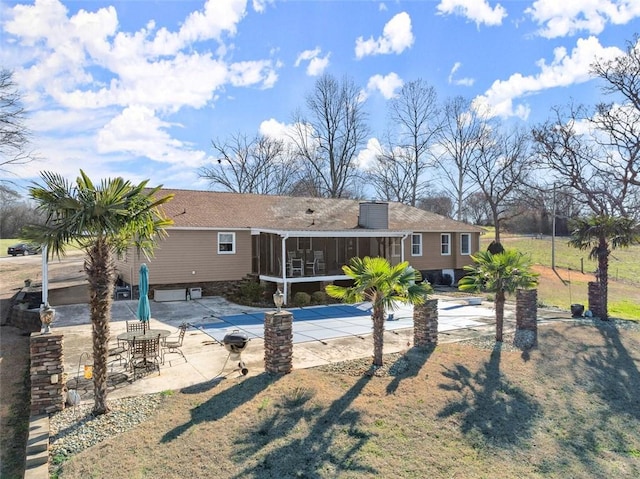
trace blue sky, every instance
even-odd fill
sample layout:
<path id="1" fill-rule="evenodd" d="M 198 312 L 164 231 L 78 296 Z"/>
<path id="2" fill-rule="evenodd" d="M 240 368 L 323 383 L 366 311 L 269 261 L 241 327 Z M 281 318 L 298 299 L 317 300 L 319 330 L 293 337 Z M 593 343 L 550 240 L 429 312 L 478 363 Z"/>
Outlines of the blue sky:
<path id="1" fill-rule="evenodd" d="M 94 179 L 121 176 L 136 182 L 148 178 L 152 184 L 175 188 L 208 189 L 208 184 L 197 177 L 197 169 L 212 161 L 211 139 L 225 139 L 234 133 L 283 135 L 320 74 L 347 75 L 363 90 L 371 129 L 370 146 L 384 133 L 387 103 L 405 83 L 419 78 L 434 86 L 440 99 L 461 95 L 491 108 L 492 114 L 509 121 L 532 125 L 548 118 L 550 107 L 573 101 L 592 104 L 602 100 L 597 81 L 590 79 L 589 66 L 596 57 L 608 58 L 621 54 L 640 28 L 640 0 L 438 0 L 405 2 L 304 0 L 290 1 L 253 0 L 68 1 L 0 2 L 0 65 L 13 70 L 29 114 L 28 125 L 41 160 L 12 170 L 17 179 L 37 179 L 40 170 L 54 170 L 73 180 L 81 167 Z"/>

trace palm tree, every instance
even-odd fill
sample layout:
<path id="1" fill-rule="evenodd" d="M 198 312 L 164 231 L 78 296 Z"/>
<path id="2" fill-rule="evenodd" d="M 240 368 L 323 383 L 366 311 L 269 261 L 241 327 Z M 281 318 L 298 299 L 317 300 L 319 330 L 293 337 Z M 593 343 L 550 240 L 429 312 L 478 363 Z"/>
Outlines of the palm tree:
<path id="1" fill-rule="evenodd" d="M 415 304 L 423 304 L 432 290 L 428 282 L 421 282 L 421 276 L 419 272 L 410 267 L 406 261 L 392 267 L 386 258 L 376 257 L 367 257 L 363 258 L 353 257 L 349 264 L 342 267 L 345 274 L 353 279 L 353 286 L 347 287 L 332 285 L 326 286 L 326 291 L 329 296 L 350 303 L 365 301 L 370 301 L 372 305 L 374 356 L 373 364 L 378 367 L 383 365 L 383 347 L 385 314 L 387 310 L 395 310 L 395 302 Z"/>
<path id="2" fill-rule="evenodd" d="M 604 320 L 608 320 L 608 264 L 611 251 L 623 247 L 628 247 L 635 242 L 640 241 L 640 229 L 634 221 L 625 217 L 618 218 L 605 215 L 598 215 L 574 220 L 571 225 L 571 238 L 568 244 L 581 250 L 590 249 L 589 259 L 598 261 L 596 277 L 600 289 L 601 311 L 595 312 Z"/>
<path id="3" fill-rule="evenodd" d="M 496 342 L 503 342 L 504 306 L 506 299 L 506 293 L 513 293 L 518 289 L 536 287 L 538 274 L 532 272 L 529 261 L 525 258 L 523 254 L 515 250 L 506 249 L 501 253 L 493 254 L 489 251 L 481 251 L 470 257 L 475 261 L 473 265 L 463 266 L 467 274 L 458 282 L 459 290 L 468 292 L 483 291 L 495 293 L 496 329 Z"/>
<path id="4" fill-rule="evenodd" d="M 46 246 L 49 257 L 64 255 L 69 243 L 75 243 L 86 252 L 84 267 L 88 279 L 90 296 L 90 316 L 93 327 L 92 337 L 94 364 L 94 415 L 107 413 L 107 370 L 109 331 L 114 286 L 116 279 L 115 256 L 134 245 L 148 257 L 157 240 L 165 234 L 164 228 L 173 222 L 165 218 L 158 207 L 173 197 L 167 196 L 157 199 L 153 197 L 161 187 L 146 189 L 147 181 L 134 185 L 120 178 L 105 180 L 95 186 L 81 169 L 80 174 L 74 185 L 58 174 L 49 172 L 41 173 L 44 184 L 30 187 L 30 196 L 35 200 L 38 210 L 44 212 L 47 221 L 42 225 L 32 225 L 25 230 L 25 236 Z"/>

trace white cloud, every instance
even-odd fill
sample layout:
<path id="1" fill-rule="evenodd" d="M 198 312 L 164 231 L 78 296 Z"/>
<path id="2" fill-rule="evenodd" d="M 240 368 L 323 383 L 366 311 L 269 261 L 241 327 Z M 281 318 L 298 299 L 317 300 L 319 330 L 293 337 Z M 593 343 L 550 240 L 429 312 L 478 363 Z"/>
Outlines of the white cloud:
<path id="1" fill-rule="evenodd" d="M 392 72 L 385 76 L 383 76 L 378 74 L 371 77 L 370 78 L 367 85 L 367 92 L 378 91 L 382 94 L 385 99 L 390 99 L 396 96 L 396 91 L 404 85 L 403 81 L 396 73 Z"/>
<path id="2" fill-rule="evenodd" d="M 274 85 L 277 78 L 273 62 L 269 60 L 261 61 L 250 61 L 234 63 L 229 66 L 229 78 L 232 85 L 237 86 L 243 86 L 260 85 L 264 88 L 270 88 Z"/>
<path id="3" fill-rule="evenodd" d="M 453 66 L 449 74 L 448 79 L 448 83 L 461 86 L 471 86 L 475 83 L 475 79 L 467 77 L 459 78 L 458 79 L 454 78 L 455 73 L 459 70 L 462 65 L 462 62 L 456 62 Z"/>
<path id="4" fill-rule="evenodd" d="M 304 60 L 309 62 L 306 69 L 307 76 L 318 76 L 322 74 L 329 65 L 329 59 L 331 54 L 327 53 L 324 57 L 320 56 L 321 52 L 321 48 L 317 47 L 312 50 L 306 50 L 300 53 L 296 59 L 295 66 L 298 67 Z"/>
<path id="5" fill-rule="evenodd" d="M 640 1 L 636 0 L 537 0 L 524 12 L 530 15 L 535 22 L 543 26 L 538 33 L 542 36 L 548 38 L 561 37 L 574 34 L 580 31 L 585 31 L 592 34 L 598 34 L 602 32 L 608 22 L 619 25 L 625 24 L 640 16 Z"/>
<path id="6" fill-rule="evenodd" d="M 123 110 L 120 114 L 109 121 L 99 132 L 97 136 L 97 151 L 102 154 L 126 152 L 134 156 L 144 156 L 158 162 L 175 163 L 196 167 L 204 157 L 204 153 L 200 151 L 194 151 L 181 141 L 171 137 L 166 130 L 175 126 L 158 118 L 153 110 L 147 107 L 134 105 Z"/>
<path id="7" fill-rule="evenodd" d="M 365 148 L 359 151 L 356 160 L 356 165 L 363 170 L 367 170 L 375 164 L 375 159 L 383 150 L 382 146 L 377 138 L 369 139 Z"/>
<path id="8" fill-rule="evenodd" d="M 194 170 L 205 158 L 205 153 L 176 138 L 173 124 L 166 119 L 185 107 L 199 109 L 211 104 L 225 86 L 270 88 L 276 83 L 281 63 L 271 58 L 230 62 L 222 56 L 234 48 L 225 45 L 225 39 L 235 35 L 239 24 L 246 14 L 246 0 L 207 1 L 202 8 L 185 16 L 176 32 L 157 27 L 154 20 L 147 21 L 145 26 L 136 31 L 121 31 L 116 8 L 109 6 L 92 12 L 82 9 L 73 14 L 58 0 L 35 0 L 34 5 L 18 5 L 3 10 L 3 40 L 19 53 L 14 68 L 16 80 L 21 87 L 26 108 L 33 112 L 28 125 L 39 135 L 35 146 L 47 157 L 47 166 L 62 172 L 76 172 L 80 164 L 103 175 L 114 171 L 134 177 L 139 175 L 135 158 L 146 158 L 163 163 L 162 167 L 142 173 L 149 177 L 162 175 L 163 170 Z M 265 8 L 272 0 L 258 0 L 253 9 Z M 121 164 L 119 168 L 105 166 L 111 163 Z M 64 139 L 71 134 L 74 141 Z M 32 168 L 43 168 L 33 163 Z"/>
<path id="9" fill-rule="evenodd" d="M 50 133 L 60 130 L 70 134 L 86 134 L 86 132 L 97 128 L 101 128 L 113 115 L 112 111 L 102 110 L 97 112 L 93 110 L 76 110 L 70 111 L 59 108 L 54 108 L 50 109 L 38 109 L 31 112 L 28 117 L 28 127 L 38 136 L 46 135 Z"/>
<path id="10" fill-rule="evenodd" d="M 252 2 L 253 8 L 256 12 L 260 13 L 264 13 L 268 5 L 271 5 L 275 3 L 275 0 L 253 0 Z"/>
<path id="11" fill-rule="evenodd" d="M 293 132 L 292 126 L 285 123 L 282 123 L 272 118 L 262 122 L 259 127 L 259 134 L 266 136 L 276 139 L 281 139 L 288 138 Z"/>
<path id="12" fill-rule="evenodd" d="M 554 48 L 554 59 L 548 64 L 544 58 L 536 62 L 540 70 L 538 74 L 525 76 L 520 73 L 516 73 L 506 80 L 496 80 L 488 90 L 474 100 L 474 107 L 488 110 L 491 114 L 504 117 L 517 116 L 526 119 L 530 109 L 527 105 L 521 104 L 515 105 L 513 100 L 551 88 L 563 87 L 587 81 L 591 78 L 590 71 L 591 66 L 597 58 L 611 59 L 624 53 L 616 47 L 603 47 L 594 36 L 587 39 L 579 39 L 570 54 L 562 47 Z"/>
<path id="13" fill-rule="evenodd" d="M 476 23 L 476 25 L 484 24 L 490 26 L 498 26 L 502 24 L 502 20 L 507 16 L 507 10 L 498 3 L 493 9 L 489 4 L 487 0 L 441 0 L 437 7 L 439 14 L 444 15 L 448 15 L 452 14 L 462 16 Z"/>
<path id="14" fill-rule="evenodd" d="M 195 11 L 189 14 L 182 25 L 177 35 L 182 45 L 213 39 L 220 39 L 220 35 L 225 32 L 234 36 L 237 30 L 237 25 L 242 19 L 246 13 L 246 0 L 228 0 L 224 1 L 214 0 L 207 0 L 203 11 Z"/>
<path id="15" fill-rule="evenodd" d="M 384 27 L 382 36 L 377 39 L 371 38 L 364 40 L 363 37 L 358 37 L 356 41 L 355 54 L 358 59 L 371 55 L 386 54 L 394 53 L 399 54 L 413 45 L 414 39 L 412 31 L 411 18 L 406 12 L 401 12 L 393 17 Z"/>

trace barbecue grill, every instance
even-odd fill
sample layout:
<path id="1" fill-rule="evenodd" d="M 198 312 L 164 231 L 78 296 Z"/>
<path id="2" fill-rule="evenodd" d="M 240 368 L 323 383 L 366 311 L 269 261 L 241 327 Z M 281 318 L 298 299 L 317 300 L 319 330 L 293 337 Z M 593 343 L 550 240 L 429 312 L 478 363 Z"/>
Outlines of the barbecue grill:
<path id="1" fill-rule="evenodd" d="M 238 361 L 238 367 L 242 375 L 247 375 L 248 370 L 244 362 L 241 358 L 241 354 L 248 344 L 249 338 L 246 333 L 235 330 L 234 331 L 225 335 L 223 339 L 223 343 L 225 347 L 229 352 L 229 358 L 234 361 Z"/>

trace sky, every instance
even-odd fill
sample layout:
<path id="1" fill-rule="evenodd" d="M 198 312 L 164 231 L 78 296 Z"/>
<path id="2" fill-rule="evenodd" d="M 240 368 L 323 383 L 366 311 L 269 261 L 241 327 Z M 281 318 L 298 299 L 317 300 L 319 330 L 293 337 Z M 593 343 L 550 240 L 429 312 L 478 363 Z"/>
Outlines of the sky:
<path id="1" fill-rule="evenodd" d="M 211 140 L 224 140 L 236 134 L 283 136 L 321 74 L 350 78 L 362 91 L 372 135 L 359 157 L 366 158 L 386 129 L 388 103 L 405 83 L 420 79 L 434 87 L 440 100 L 460 95 L 490 109 L 492 115 L 509 122 L 532 126 L 550 118 L 550 108 L 572 102 L 591 104 L 607 99 L 589 72 L 592 61 L 621 55 L 640 30 L 640 0 L 414 0 L 410 1 L 328 0 L 235 0 L 83 1 L 37 0 L 33 2 L 0 1 L 0 67 L 12 70 L 28 114 L 27 122 L 39 160 L 13 169 L 11 175 L 2 177 L 24 184 L 38 179 L 40 170 L 54 171 L 74 181 L 81 168 L 94 180 L 121 176 L 136 183 L 148 179 L 151 186 L 206 190 L 209 182 L 198 177 L 198 169 L 215 161 Z"/>

